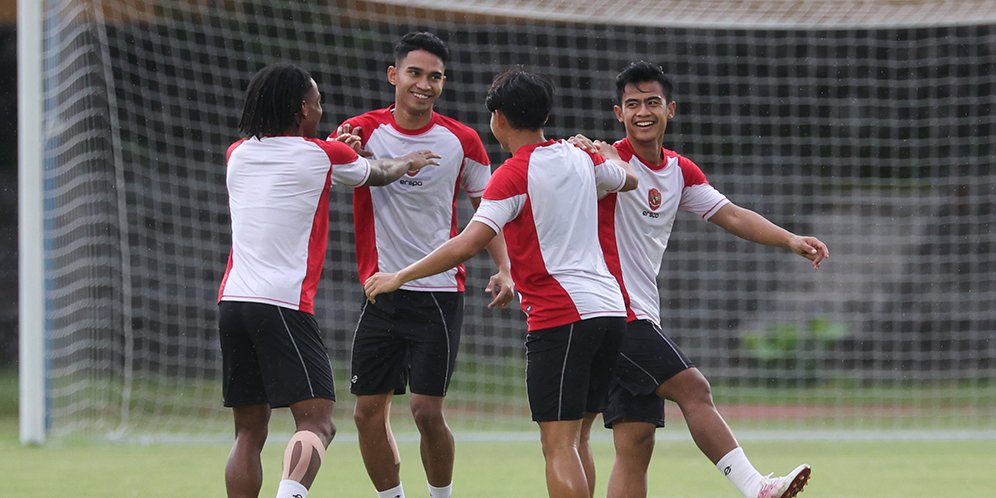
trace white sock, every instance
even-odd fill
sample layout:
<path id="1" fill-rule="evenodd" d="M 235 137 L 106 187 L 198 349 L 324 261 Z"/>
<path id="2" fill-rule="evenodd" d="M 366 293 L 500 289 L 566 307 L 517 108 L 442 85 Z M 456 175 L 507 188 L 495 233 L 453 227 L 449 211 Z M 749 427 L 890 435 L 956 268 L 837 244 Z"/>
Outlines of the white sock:
<path id="1" fill-rule="evenodd" d="M 378 498 L 405 498 L 403 487 L 400 482 L 399 485 L 393 488 L 386 490 L 377 492 Z"/>
<path id="2" fill-rule="evenodd" d="M 762 483 L 763 477 L 749 461 L 741 447 L 736 447 L 719 460 L 716 466 L 739 491 L 747 498 L 756 498 Z"/>
<path id="3" fill-rule="evenodd" d="M 308 489 L 304 487 L 301 483 L 289 479 L 285 479 L 280 481 L 278 489 L 276 494 L 276 498 L 306 498 L 308 494 Z"/>
<path id="4" fill-rule="evenodd" d="M 448 485 L 443 487 L 436 487 L 428 483 L 429 495 L 430 498 L 451 498 L 452 490 L 452 483 Z"/>

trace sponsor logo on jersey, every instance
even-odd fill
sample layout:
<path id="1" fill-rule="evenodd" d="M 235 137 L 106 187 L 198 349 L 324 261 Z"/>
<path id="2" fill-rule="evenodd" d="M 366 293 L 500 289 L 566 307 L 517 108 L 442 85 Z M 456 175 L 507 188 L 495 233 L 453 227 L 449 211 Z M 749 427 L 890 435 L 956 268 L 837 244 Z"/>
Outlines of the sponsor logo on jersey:
<path id="1" fill-rule="evenodd" d="M 406 178 L 403 178 L 398 181 L 402 185 L 406 185 L 414 187 L 419 187 L 423 186 L 423 181 L 419 180 L 414 180 Z"/>
<path id="2" fill-rule="evenodd" d="M 661 207 L 662 201 L 662 194 L 659 190 L 655 188 L 650 188 L 648 195 L 648 203 L 651 211 L 655 211 Z"/>

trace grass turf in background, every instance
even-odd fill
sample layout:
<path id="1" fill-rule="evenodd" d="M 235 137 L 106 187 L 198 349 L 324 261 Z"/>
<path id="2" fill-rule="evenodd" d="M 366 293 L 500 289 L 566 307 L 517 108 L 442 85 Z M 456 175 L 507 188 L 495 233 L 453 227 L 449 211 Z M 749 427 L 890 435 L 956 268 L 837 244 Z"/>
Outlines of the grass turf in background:
<path id="1" fill-rule="evenodd" d="M 977 470 L 996 466 L 996 443 L 989 441 L 951 441 L 856 442 L 814 441 L 795 442 L 744 441 L 749 455 L 762 472 L 784 473 L 804 460 L 814 466 L 813 480 L 803 495 L 808 498 L 848 497 L 904 498 L 950 496 L 956 489 L 958 496 L 988 497 L 996 487 L 996 474 Z M 61 445 L 29 449 L 16 444 L 16 438 L 4 437 L 0 445 L 0 496 L 29 496 L 37 498 L 73 496 L 77 498 L 224 496 L 223 470 L 229 447 L 225 444 L 152 445 Z M 456 496 L 487 498 L 524 498 L 545 496 L 543 461 L 538 441 L 470 442 L 458 440 L 455 486 Z M 734 497 L 739 495 L 688 440 L 660 440 L 651 468 L 649 497 L 689 498 Z M 333 442 L 311 496 L 371 498 L 374 492 L 365 474 L 354 438 Z M 415 498 L 427 496 L 416 442 L 401 443 L 402 477 L 408 496 Z M 264 453 L 265 482 L 261 496 L 272 496 L 276 490 L 283 443 L 272 439 Z M 612 455 L 611 442 L 603 440 L 594 442 L 598 472 L 597 496 L 604 496 Z"/>

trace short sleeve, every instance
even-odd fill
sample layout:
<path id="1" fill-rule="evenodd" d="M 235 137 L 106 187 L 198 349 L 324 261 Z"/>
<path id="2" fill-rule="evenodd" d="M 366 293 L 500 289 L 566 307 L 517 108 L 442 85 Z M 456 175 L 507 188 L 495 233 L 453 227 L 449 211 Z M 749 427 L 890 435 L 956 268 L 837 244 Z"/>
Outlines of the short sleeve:
<path id="1" fill-rule="evenodd" d="M 495 171 L 483 192 L 483 198 L 472 219 L 487 225 L 499 233 L 504 225 L 518 217 L 525 206 L 527 187 L 525 170 L 520 163 L 513 158 L 500 167 Z"/>
<path id="2" fill-rule="evenodd" d="M 479 162 L 469 157 L 465 157 L 461 177 L 461 186 L 466 193 L 472 197 L 481 197 L 491 177 L 491 170 L 489 164 Z"/>
<path id="3" fill-rule="evenodd" d="M 329 158 L 332 166 L 332 183 L 353 187 L 363 185 L 369 177 L 371 170 L 371 166 L 368 160 L 360 156 L 350 147 L 338 141 L 321 141 L 314 141 L 325 151 Z"/>
<path id="4" fill-rule="evenodd" d="M 625 185 L 627 175 L 625 169 L 614 161 L 609 161 L 597 154 L 589 154 L 594 162 L 594 170 L 597 190 L 601 193 L 616 192 L 620 191 Z"/>
<path id="5" fill-rule="evenodd" d="M 700 216 L 706 220 L 710 218 L 724 206 L 730 202 L 726 197 L 709 183 L 705 175 L 695 163 L 685 157 L 679 156 L 678 164 L 681 169 L 684 182 L 679 203 L 679 209 Z"/>

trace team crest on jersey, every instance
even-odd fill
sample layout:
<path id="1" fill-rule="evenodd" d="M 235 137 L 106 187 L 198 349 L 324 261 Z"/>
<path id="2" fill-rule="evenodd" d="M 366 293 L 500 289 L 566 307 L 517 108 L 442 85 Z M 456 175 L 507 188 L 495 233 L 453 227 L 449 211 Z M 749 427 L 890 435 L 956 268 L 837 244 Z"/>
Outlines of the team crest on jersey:
<path id="1" fill-rule="evenodd" d="M 661 207 L 662 201 L 662 193 L 655 188 L 651 188 L 648 194 L 648 203 L 651 210 L 655 211 Z"/>

